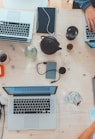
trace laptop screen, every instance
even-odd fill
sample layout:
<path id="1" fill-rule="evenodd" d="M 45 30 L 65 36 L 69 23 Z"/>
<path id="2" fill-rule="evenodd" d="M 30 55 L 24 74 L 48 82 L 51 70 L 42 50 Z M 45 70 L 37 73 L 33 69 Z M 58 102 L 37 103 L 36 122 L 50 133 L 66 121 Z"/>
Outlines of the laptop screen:
<path id="1" fill-rule="evenodd" d="M 57 86 L 17 86 L 13 87 L 3 87 L 3 88 L 7 93 L 9 95 L 13 95 L 17 96 L 20 95 L 46 95 L 55 94 L 57 89 Z"/>

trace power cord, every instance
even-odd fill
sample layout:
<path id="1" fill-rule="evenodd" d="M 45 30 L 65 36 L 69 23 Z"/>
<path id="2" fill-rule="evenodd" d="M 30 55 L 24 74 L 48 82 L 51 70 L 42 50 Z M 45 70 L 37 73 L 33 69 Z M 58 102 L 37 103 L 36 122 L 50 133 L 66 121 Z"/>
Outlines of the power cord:
<path id="1" fill-rule="evenodd" d="M 39 65 L 43 64 L 47 64 L 47 62 L 41 62 L 39 63 L 38 63 L 36 67 L 38 74 L 42 75 L 46 74 L 46 73 L 51 71 L 55 71 L 59 73 L 59 76 L 57 80 L 51 81 L 51 83 L 54 83 L 60 80 L 60 74 L 64 74 L 66 71 L 65 67 L 61 67 L 60 66 L 59 71 L 55 69 L 48 70 L 42 73 L 39 72 Z"/>

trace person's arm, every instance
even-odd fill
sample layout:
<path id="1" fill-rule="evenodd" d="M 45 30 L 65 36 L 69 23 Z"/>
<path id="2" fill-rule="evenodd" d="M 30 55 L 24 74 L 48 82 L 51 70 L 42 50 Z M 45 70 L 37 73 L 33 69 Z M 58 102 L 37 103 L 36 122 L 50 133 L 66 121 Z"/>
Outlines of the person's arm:
<path id="1" fill-rule="evenodd" d="M 95 9 L 92 5 L 92 4 L 91 0 L 75 0 L 75 2 L 79 3 L 81 9 L 84 11 L 86 19 L 88 26 L 89 29 L 95 32 Z"/>
<path id="2" fill-rule="evenodd" d="M 82 10 L 85 10 L 87 8 L 92 5 L 92 4 L 91 0 L 75 0 L 75 2 L 77 2 Z"/>
<path id="3" fill-rule="evenodd" d="M 95 122 L 93 122 L 84 132 L 80 135 L 78 139 L 92 139 L 93 136 L 95 132 Z"/>
<path id="4" fill-rule="evenodd" d="M 95 32 L 95 8 L 92 6 L 88 6 L 90 7 L 86 8 L 84 12 L 85 12 L 85 15 L 89 29 Z"/>

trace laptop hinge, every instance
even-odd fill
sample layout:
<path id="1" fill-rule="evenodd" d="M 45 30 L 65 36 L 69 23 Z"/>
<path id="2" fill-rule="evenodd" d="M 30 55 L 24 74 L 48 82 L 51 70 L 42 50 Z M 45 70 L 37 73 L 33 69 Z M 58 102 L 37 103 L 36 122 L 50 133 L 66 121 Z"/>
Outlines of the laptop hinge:
<path id="1" fill-rule="evenodd" d="M 4 36 L 0 36 L 0 40 L 5 40 L 16 41 L 23 42 L 27 42 L 27 38 L 23 38 L 15 37 Z"/>
<path id="2" fill-rule="evenodd" d="M 95 40 L 89 40 L 89 42 L 95 42 Z"/>
<path id="3" fill-rule="evenodd" d="M 23 96 L 50 96 L 50 94 L 44 94 L 46 95 L 42 94 L 31 94 L 33 95 L 29 94 L 24 94 L 26 95 L 22 94 L 24 95 L 20 94 L 14 95 L 16 94 L 13 95 L 18 97 L 19 96 L 23 97 L 21 96 L 25 97 Z"/>

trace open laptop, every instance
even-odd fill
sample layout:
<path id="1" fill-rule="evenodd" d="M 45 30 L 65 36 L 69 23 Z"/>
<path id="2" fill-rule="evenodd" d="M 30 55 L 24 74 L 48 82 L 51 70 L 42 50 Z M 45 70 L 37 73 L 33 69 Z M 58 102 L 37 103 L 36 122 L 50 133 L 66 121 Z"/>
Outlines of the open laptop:
<path id="1" fill-rule="evenodd" d="M 27 9 L 26 10 L 36 9 L 38 7 L 47 7 L 48 5 L 48 0 L 3 0 L 3 2 L 4 8 L 8 8 L 9 10 L 9 8 L 14 9 L 25 9 L 23 10 Z"/>
<path id="2" fill-rule="evenodd" d="M 85 17 L 84 17 L 83 21 L 84 20 L 83 24 L 84 30 L 84 40 L 91 48 L 95 48 L 95 32 L 92 31 L 88 29 L 87 23 Z"/>
<path id="3" fill-rule="evenodd" d="M 19 11 L 15 10 L 14 12 L 14 10 L 0 9 L 0 40 L 8 40 L 15 41 L 26 42 L 30 42 L 32 38 L 33 31 L 34 17 L 34 12 L 26 11 Z"/>
<path id="4" fill-rule="evenodd" d="M 24 86 L 19 87 L 3 87 L 3 88 L 7 93 L 8 95 L 13 96 L 8 98 L 10 98 L 8 102 L 8 129 L 11 130 L 24 130 L 35 129 L 39 130 L 44 129 L 42 130 L 51 129 L 55 129 L 56 127 L 56 95 L 57 86 Z"/>

